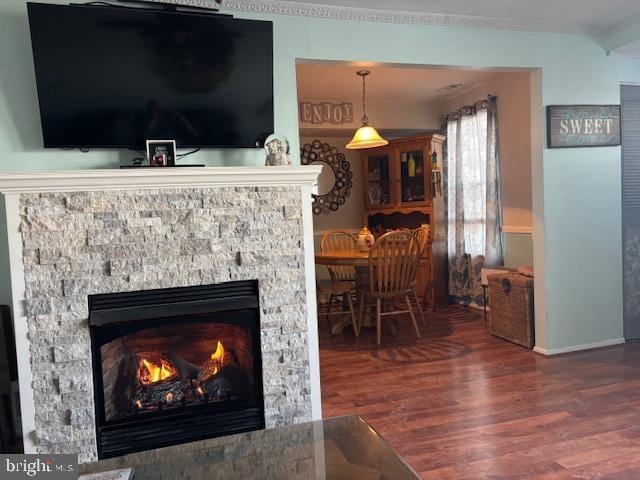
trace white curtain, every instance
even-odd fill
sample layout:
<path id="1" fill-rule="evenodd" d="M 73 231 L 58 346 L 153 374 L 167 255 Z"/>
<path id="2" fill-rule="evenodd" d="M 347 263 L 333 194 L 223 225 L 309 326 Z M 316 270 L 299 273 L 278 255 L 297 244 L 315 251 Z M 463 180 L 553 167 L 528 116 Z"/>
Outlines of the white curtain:
<path id="1" fill-rule="evenodd" d="M 450 254 L 464 253 L 474 256 L 484 255 L 486 248 L 486 236 L 485 223 L 487 207 L 486 200 L 486 156 L 487 110 L 480 110 L 476 114 L 461 116 L 458 121 L 448 121 L 449 169 L 448 195 L 449 205 L 456 207 L 448 209 L 448 246 Z"/>
<path id="2" fill-rule="evenodd" d="M 482 291 L 479 282 L 480 270 L 484 265 L 491 266 L 501 265 L 503 261 L 501 226 L 501 211 L 499 189 L 499 167 L 496 97 L 490 97 L 487 101 L 479 102 L 473 106 L 466 107 L 447 116 L 447 154 L 445 168 L 447 186 L 446 190 L 448 245 L 450 269 L 449 293 L 463 303 L 482 303 Z"/>

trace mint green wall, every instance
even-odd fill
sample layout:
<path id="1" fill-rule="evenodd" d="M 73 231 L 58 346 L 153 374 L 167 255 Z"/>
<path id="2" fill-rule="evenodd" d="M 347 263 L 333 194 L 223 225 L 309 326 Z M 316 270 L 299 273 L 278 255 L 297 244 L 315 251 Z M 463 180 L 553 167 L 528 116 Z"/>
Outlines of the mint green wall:
<path id="1" fill-rule="evenodd" d="M 554 34 L 526 33 L 339 21 L 300 17 L 272 16 L 275 32 L 275 81 L 276 129 L 290 138 L 294 153 L 298 147 L 298 130 L 295 67 L 295 59 L 363 61 L 415 64 L 541 68 L 542 102 L 539 106 L 557 103 L 619 103 L 619 82 L 640 82 L 640 63 L 608 56 L 594 41 L 583 37 Z M 544 200 L 544 208 L 534 207 L 535 222 L 544 221 L 544 236 L 538 239 L 545 244 L 536 247 L 536 272 L 547 272 L 537 283 L 540 318 L 548 335 L 538 339 L 541 347 L 552 349 L 622 337 L 620 189 L 620 148 L 544 150 L 542 167 L 534 170 L 534 195 Z M 0 5 L 0 170 L 112 167 L 122 159 L 119 153 L 93 152 L 88 154 L 41 150 L 37 104 L 24 1 L 4 0 Z M 262 153 L 254 151 L 212 151 L 199 154 L 194 160 L 226 165 L 262 163 Z M 248 18 L 266 18 L 262 15 L 243 15 Z"/>
<path id="2" fill-rule="evenodd" d="M 8 250 L 6 230 L 6 226 L 4 224 L 5 213 L 4 204 L 4 199 L 2 195 L 0 195 L 0 305 L 11 305 L 11 293 L 8 256 Z"/>

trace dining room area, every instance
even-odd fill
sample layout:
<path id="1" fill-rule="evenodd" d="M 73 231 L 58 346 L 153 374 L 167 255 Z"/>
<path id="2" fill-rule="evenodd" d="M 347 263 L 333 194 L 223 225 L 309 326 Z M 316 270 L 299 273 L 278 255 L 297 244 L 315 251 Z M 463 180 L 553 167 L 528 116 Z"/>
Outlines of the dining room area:
<path id="1" fill-rule="evenodd" d="M 364 225 L 357 233 L 344 229 L 328 229 L 321 234 L 315 256 L 318 273 L 317 285 L 319 321 L 324 323 L 331 335 L 341 334 L 347 327 L 355 337 L 374 331 L 377 345 L 382 345 L 384 336 L 396 336 L 402 322 L 410 327 L 416 338 L 421 338 L 420 328 L 426 325 L 425 313 L 448 304 L 446 242 L 440 165 L 445 137 L 435 132 L 379 142 L 365 149 L 347 148 L 348 153 L 355 152 L 361 158 L 350 163 L 336 147 L 317 141 L 302 146 L 302 162 L 324 160 L 328 166 L 322 170 L 336 177 L 330 196 L 344 194 L 335 185 L 341 182 L 346 186 L 359 183 L 364 195 L 363 210 Z M 346 170 L 341 180 L 335 172 L 335 163 Z M 359 177 L 348 178 L 356 161 Z M 315 197 L 314 202 L 321 211 L 327 203 L 320 203 L 322 197 Z"/>
<path id="2" fill-rule="evenodd" d="M 385 348 L 401 338 L 419 341 L 433 314 L 450 305 L 448 244 L 443 170 L 447 136 L 444 129 L 401 133 L 384 130 L 385 138 L 366 140 L 364 149 L 358 145 L 358 130 L 352 139 L 343 136 L 348 129 L 326 131 L 301 128 L 301 164 L 323 164 L 323 169 L 313 199 L 318 326 L 325 345 L 349 340 L 355 345 L 363 345 L 370 341 L 375 348 Z"/>
<path id="3" fill-rule="evenodd" d="M 343 148 L 341 139 L 303 140 L 301 150 L 302 163 L 325 163 L 314 202 L 316 284 L 323 412 L 328 415 L 341 415 L 353 410 L 380 422 L 396 418 L 398 411 L 421 416 L 423 399 L 431 395 L 430 388 L 442 389 L 446 386 L 439 380 L 431 384 L 420 379 L 434 375 L 438 377 L 471 362 L 484 362 L 485 352 L 502 349 L 507 342 L 490 335 L 482 307 L 455 304 L 449 294 L 449 259 L 442 171 L 447 136 L 439 132 L 423 132 L 389 140 L 384 144 L 363 149 Z M 356 229 L 343 227 L 352 211 L 357 210 Z M 339 208 L 331 209 L 332 199 Z"/>
<path id="4" fill-rule="evenodd" d="M 384 348 L 406 331 L 416 342 L 434 315 L 453 304 L 477 309 L 484 321 L 489 286 L 481 280 L 482 268 L 515 268 L 533 264 L 533 248 L 531 206 L 531 140 L 529 134 L 530 72 L 475 68 L 471 70 L 427 66 L 301 61 L 296 64 L 299 110 L 300 164 L 324 166 L 312 198 L 319 331 L 331 342 L 343 338 L 362 343 L 371 337 L 377 348 Z"/>
<path id="5" fill-rule="evenodd" d="M 530 137 L 519 134 L 528 129 L 530 92 L 529 72 L 361 64 L 354 62 L 297 63 L 301 165 L 323 165 L 312 200 L 315 247 L 316 286 L 323 414 L 336 416 L 355 410 L 368 419 L 401 444 L 410 434 L 396 425 L 410 418 L 418 423 L 428 416 L 424 402 L 434 408 L 443 408 L 481 386 L 494 371 L 502 369 L 511 356 L 530 352 L 522 341 L 492 332 L 487 275 L 532 264 L 530 153 Z"/>

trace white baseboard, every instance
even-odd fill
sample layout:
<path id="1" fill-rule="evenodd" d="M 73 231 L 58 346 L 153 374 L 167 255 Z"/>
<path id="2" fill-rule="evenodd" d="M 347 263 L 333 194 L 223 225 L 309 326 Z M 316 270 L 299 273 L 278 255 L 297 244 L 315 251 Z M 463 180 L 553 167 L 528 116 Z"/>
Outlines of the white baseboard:
<path id="1" fill-rule="evenodd" d="M 618 338 L 587 344 L 577 345 L 566 347 L 548 349 L 535 346 L 533 350 L 535 352 L 546 356 L 550 356 L 592 349 L 600 348 L 617 345 L 624 344 L 626 339 L 622 338 Z"/>

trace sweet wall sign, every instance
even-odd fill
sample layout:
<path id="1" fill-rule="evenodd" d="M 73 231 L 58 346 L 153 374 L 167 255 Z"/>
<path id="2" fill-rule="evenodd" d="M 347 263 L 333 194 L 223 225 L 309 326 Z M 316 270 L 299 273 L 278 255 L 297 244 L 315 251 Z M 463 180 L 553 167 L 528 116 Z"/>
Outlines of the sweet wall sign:
<path id="1" fill-rule="evenodd" d="M 616 146 L 621 144 L 621 118 L 619 105 L 549 105 L 547 109 L 547 142 L 548 148 L 566 148 L 608 146 Z"/>

